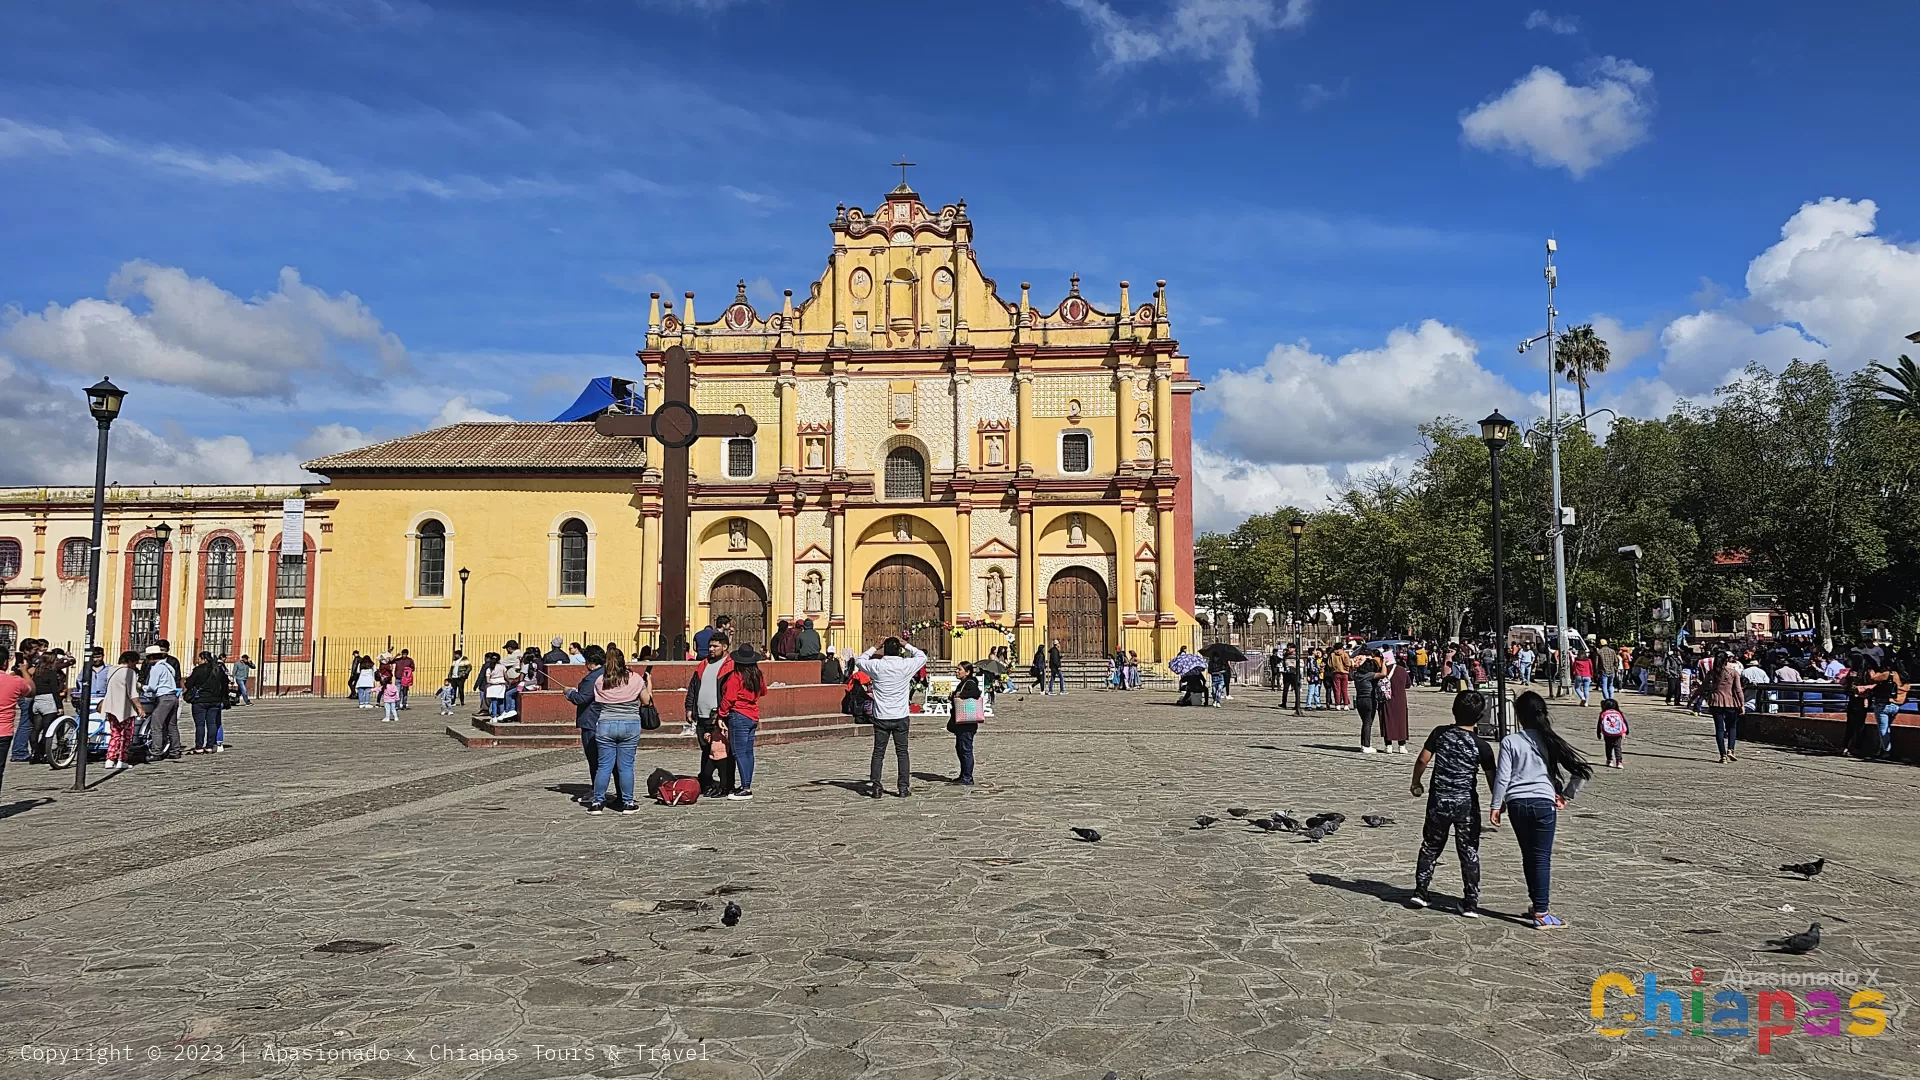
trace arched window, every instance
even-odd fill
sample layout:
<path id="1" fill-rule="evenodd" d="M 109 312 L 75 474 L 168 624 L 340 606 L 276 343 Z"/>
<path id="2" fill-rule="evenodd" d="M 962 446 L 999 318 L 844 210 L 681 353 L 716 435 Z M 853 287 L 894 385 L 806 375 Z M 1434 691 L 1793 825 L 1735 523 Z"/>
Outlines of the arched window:
<path id="1" fill-rule="evenodd" d="M 237 547 L 231 538 L 220 537 L 213 540 L 207 547 L 204 583 L 204 597 L 209 600 L 233 600 L 235 596 L 237 556 Z"/>
<path id="2" fill-rule="evenodd" d="M 888 499 L 911 500 L 923 500 L 926 496 L 926 469 L 925 460 L 918 451 L 911 447 L 901 446 L 890 451 L 885 459 L 884 478 L 884 497 Z"/>
<path id="3" fill-rule="evenodd" d="M 134 548 L 131 587 L 131 607 L 128 631 L 129 648 L 140 650 L 154 643 L 160 635 L 159 624 L 164 546 L 157 537 L 149 537 L 139 541 Z"/>
<path id="4" fill-rule="evenodd" d="M 22 546 L 17 539 L 5 538 L 0 540 L 0 579 L 10 580 L 20 574 L 22 563 Z"/>
<path id="5" fill-rule="evenodd" d="M 445 597 L 446 536 L 444 523 L 430 519 L 420 523 L 417 530 L 418 555 L 417 562 L 417 584 L 416 595 L 423 597 Z"/>
<path id="6" fill-rule="evenodd" d="M 63 541 L 60 548 L 59 576 L 64 579 L 74 580 L 87 578 L 90 570 L 91 556 L 91 545 L 89 539 L 76 537 Z"/>
<path id="7" fill-rule="evenodd" d="M 587 592 L 588 562 L 588 535 L 586 525 L 578 518 L 570 518 L 561 525 L 559 540 L 559 591 L 561 595 L 585 596 Z"/>

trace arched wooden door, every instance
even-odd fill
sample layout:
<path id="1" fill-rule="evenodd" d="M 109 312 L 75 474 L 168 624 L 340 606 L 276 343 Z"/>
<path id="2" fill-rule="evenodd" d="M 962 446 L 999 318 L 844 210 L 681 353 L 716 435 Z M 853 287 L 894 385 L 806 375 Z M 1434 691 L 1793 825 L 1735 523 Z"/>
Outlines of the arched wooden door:
<path id="1" fill-rule="evenodd" d="M 722 615 L 731 616 L 734 622 L 729 636 L 735 646 L 748 642 L 764 653 L 767 649 L 768 600 L 758 578 L 744 571 L 733 571 L 723 575 L 713 583 L 710 596 L 710 621 L 716 622 Z"/>
<path id="2" fill-rule="evenodd" d="M 948 637 L 937 625 L 944 619 L 944 605 L 937 575 L 927 563 L 913 556 L 897 555 L 883 560 L 868 573 L 862 591 L 862 632 L 868 644 L 885 635 L 899 636 L 923 650 L 932 658 L 945 658 Z M 909 632 L 908 627 L 921 622 L 937 624 L 917 632 Z"/>
<path id="3" fill-rule="evenodd" d="M 1107 619 L 1107 602 L 1104 585 L 1098 575 L 1084 567 L 1070 567 L 1058 573 L 1048 586 L 1048 641 L 1059 641 L 1063 656 L 1094 657 L 1105 655 L 1108 648 Z"/>

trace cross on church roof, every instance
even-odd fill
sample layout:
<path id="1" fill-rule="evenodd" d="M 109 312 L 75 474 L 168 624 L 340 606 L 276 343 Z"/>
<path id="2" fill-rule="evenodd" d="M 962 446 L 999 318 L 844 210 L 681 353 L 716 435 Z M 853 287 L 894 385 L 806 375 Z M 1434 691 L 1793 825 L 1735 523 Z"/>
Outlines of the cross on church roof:
<path id="1" fill-rule="evenodd" d="M 893 163 L 893 166 L 901 169 L 902 176 L 900 186 L 895 190 L 900 191 L 910 191 L 907 180 L 907 169 L 916 166 L 917 163 L 906 160 L 903 153 L 901 160 Z"/>

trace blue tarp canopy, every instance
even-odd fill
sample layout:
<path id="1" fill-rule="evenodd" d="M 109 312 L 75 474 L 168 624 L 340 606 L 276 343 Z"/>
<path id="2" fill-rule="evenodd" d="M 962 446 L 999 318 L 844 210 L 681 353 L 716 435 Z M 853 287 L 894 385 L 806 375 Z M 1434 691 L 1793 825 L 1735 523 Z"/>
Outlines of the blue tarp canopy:
<path id="1" fill-rule="evenodd" d="M 582 392 L 575 402 L 554 419 L 558 422 L 590 420 L 608 411 L 625 412 L 639 411 L 641 403 L 634 399 L 634 381 L 612 377 L 600 377 L 592 380 Z"/>

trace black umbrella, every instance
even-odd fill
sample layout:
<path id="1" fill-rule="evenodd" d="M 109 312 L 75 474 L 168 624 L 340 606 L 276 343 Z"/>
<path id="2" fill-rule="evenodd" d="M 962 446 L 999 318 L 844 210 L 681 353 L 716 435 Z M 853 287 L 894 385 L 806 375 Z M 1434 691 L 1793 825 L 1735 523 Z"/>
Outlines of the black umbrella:
<path id="1" fill-rule="evenodd" d="M 1244 662 L 1248 659 L 1246 655 L 1239 647 L 1227 642 L 1215 642 L 1205 646 L 1199 650 L 1201 654 L 1211 658 L 1218 657 L 1228 662 Z"/>

